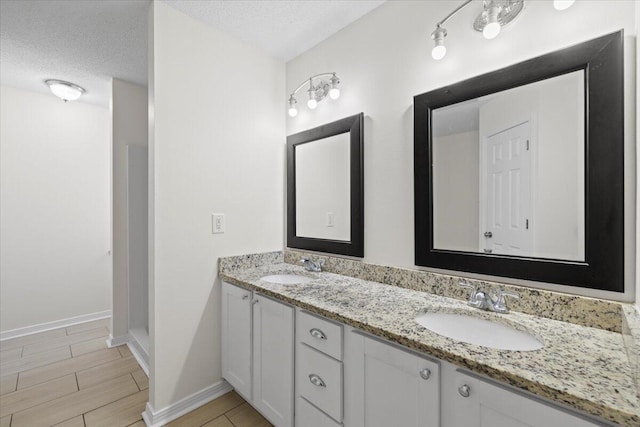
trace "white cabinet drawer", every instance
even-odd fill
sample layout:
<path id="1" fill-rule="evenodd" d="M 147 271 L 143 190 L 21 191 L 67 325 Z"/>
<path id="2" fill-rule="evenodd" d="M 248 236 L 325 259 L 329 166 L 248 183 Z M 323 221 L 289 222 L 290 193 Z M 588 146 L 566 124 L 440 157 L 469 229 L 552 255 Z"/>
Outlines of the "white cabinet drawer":
<path id="1" fill-rule="evenodd" d="M 298 344 L 298 348 L 296 375 L 298 394 L 303 397 L 337 421 L 342 421 L 342 363 L 303 344 Z"/>
<path id="2" fill-rule="evenodd" d="M 296 402 L 296 427 L 341 427 L 342 423 L 338 423 L 311 404 L 305 399 L 299 396 Z"/>
<path id="3" fill-rule="evenodd" d="M 297 311 L 296 327 L 297 341 L 304 343 L 338 360 L 342 360 L 342 325 L 337 324 L 300 310 Z"/>

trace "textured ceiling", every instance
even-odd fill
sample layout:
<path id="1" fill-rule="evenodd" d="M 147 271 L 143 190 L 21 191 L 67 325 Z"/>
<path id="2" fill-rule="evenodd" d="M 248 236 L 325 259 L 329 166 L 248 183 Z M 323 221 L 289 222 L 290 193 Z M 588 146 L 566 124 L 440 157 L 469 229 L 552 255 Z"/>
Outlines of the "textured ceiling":
<path id="1" fill-rule="evenodd" d="M 43 81 L 49 78 L 67 80 L 84 87 L 88 93 L 80 99 L 86 102 L 107 106 L 110 98 L 110 78 L 114 77 L 143 85 L 147 83 L 147 17 L 150 0 L 90 1 L 66 0 L 22 1 L 0 0 L 0 83 L 29 90 L 50 93 Z"/>
<path id="2" fill-rule="evenodd" d="M 50 93 L 43 81 L 50 78 L 70 81 L 83 87 L 88 91 L 80 101 L 107 106 L 110 98 L 110 81 L 112 77 L 143 85 L 147 84 L 147 18 L 150 0 L 0 0 L 0 84 L 46 93 Z M 381 4 L 385 0 L 316 0 L 252 0 L 165 0 L 170 6 L 266 51 L 279 58 L 286 61 L 309 49 Z"/>
<path id="3" fill-rule="evenodd" d="M 224 31 L 247 43 L 258 47 L 283 60 L 288 61 L 319 43 L 382 4 L 385 0 L 291 0 L 287 1 L 275 0 L 250 1 L 240 0 L 207 1 L 197 0 L 162 0 L 166 3 L 186 14 Z"/>

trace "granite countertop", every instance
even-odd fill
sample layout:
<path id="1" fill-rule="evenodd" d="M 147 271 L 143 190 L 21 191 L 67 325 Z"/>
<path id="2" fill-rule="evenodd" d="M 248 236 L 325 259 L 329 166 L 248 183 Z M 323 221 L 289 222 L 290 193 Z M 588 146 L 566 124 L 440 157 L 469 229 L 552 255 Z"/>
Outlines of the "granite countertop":
<path id="1" fill-rule="evenodd" d="M 636 427 L 640 425 L 640 401 L 633 369 L 626 352 L 622 334 L 516 312 L 498 314 L 475 309 L 458 300 L 417 291 L 325 272 L 319 273 L 309 272 L 300 267 L 280 262 L 256 267 L 247 267 L 221 271 L 220 276 L 223 280 L 264 294 L 438 358 L 539 395 L 623 426 Z M 544 348 L 526 352 L 497 350 L 453 340 L 437 334 L 415 323 L 414 316 L 425 311 L 463 312 L 475 316 L 508 324 L 531 333 L 544 342 Z M 265 282 L 259 279 L 270 274 L 298 274 L 315 278 L 311 282 L 301 285 L 284 285 Z"/>

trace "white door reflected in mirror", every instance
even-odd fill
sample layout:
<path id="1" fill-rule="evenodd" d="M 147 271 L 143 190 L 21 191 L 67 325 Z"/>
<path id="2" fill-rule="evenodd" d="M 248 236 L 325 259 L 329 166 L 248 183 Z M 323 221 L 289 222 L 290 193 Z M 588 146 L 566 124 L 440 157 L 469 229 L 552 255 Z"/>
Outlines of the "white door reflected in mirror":
<path id="1" fill-rule="evenodd" d="M 350 133 L 343 133 L 337 135 L 303 144 L 297 145 L 295 149 L 296 223 L 296 236 L 301 237 L 343 241 L 351 241 L 350 206 Z"/>
<path id="2" fill-rule="evenodd" d="M 438 249 L 577 261 L 585 260 L 585 84 L 584 71 L 580 70 L 516 88 L 436 109 L 432 115 L 433 197 L 433 228 L 434 248 Z"/>

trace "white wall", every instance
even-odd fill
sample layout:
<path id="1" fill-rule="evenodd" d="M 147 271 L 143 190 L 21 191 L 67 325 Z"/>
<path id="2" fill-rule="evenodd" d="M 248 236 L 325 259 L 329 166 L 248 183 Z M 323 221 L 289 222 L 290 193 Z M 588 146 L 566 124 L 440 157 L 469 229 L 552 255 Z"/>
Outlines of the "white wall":
<path id="1" fill-rule="evenodd" d="M 636 305 L 640 311 L 640 236 L 638 235 L 640 232 L 640 198 L 637 194 L 637 190 L 640 185 L 640 159 L 640 151 L 637 147 L 637 144 L 640 139 L 640 44 L 637 39 L 640 29 L 640 0 L 635 0 L 636 9 L 635 12 L 635 30 L 636 38 L 635 42 L 636 66 L 636 89 L 635 93 L 636 109 L 636 145 L 635 149 L 636 153 L 636 161 L 635 165 L 636 179 L 636 233 L 635 237 L 636 241 L 636 275 L 635 279 L 636 283 Z"/>
<path id="2" fill-rule="evenodd" d="M 467 251 L 479 251 L 479 164 L 479 137 L 478 130 L 433 138 L 433 173 L 434 225 L 434 247 L 444 249 Z"/>
<path id="3" fill-rule="evenodd" d="M 635 60 L 633 46 L 635 3 L 630 1 L 577 1 L 568 11 L 555 11 L 550 1 L 528 1 L 525 11 L 494 40 L 485 40 L 481 34 L 473 31 L 471 25 L 480 8 L 476 3 L 464 9 L 447 23 L 447 56 L 441 61 L 434 61 L 430 55 L 433 43 L 429 36 L 437 21 L 445 17 L 455 5 L 448 1 L 392 1 L 384 4 L 359 20 L 288 63 L 286 88 L 289 92 L 311 75 L 326 71 L 336 71 L 341 79 L 341 98 L 337 101 L 322 101 L 313 112 L 301 106 L 297 118 L 287 118 L 287 135 L 363 111 L 365 115 L 364 146 L 365 202 L 365 260 L 373 263 L 409 267 L 414 267 L 413 147 L 413 96 L 549 52 L 621 29 L 625 29 L 626 93 L 633 93 Z M 634 198 L 635 173 L 634 140 L 635 103 L 631 97 L 626 97 L 626 166 L 625 258 L 627 292 L 623 294 L 578 289 L 571 287 L 507 279 L 498 279 L 507 282 L 632 301 L 635 251 Z"/>
<path id="4" fill-rule="evenodd" d="M 127 249 L 128 274 L 127 279 L 129 299 L 129 331 L 137 329 L 148 337 L 148 325 L 149 321 L 148 308 L 148 297 L 149 293 L 148 280 L 148 230 L 149 226 L 148 215 L 148 148 L 136 145 L 127 145 L 127 226 L 128 230 Z"/>
<path id="5" fill-rule="evenodd" d="M 133 145 L 145 147 L 148 145 L 147 127 L 148 123 L 147 102 L 147 88 L 114 78 L 112 82 L 112 93 L 110 105 L 111 113 L 111 135 L 113 163 L 112 186 L 113 256 L 113 304 L 112 333 L 113 337 L 121 337 L 128 332 L 129 317 L 128 286 L 127 282 L 128 262 L 127 241 L 128 237 L 127 220 L 127 145 Z"/>
<path id="6" fill-rule="evenodd" d="M 225 34 L 184 15 L 162 2 L 154 2 L 152 14 L 151 64 L 149 85 L 151 108 L 150 149 L 150 256 L 151 370 L 150 405 L 156 412 L 189 395 L 212 385 L 221 379 L 220 352 L 220 283 L 217 277 L 217 260 L 222 256 L 282 249 L 283 240 L 283 185 L 285 149 L 285 111 L 284 63 Z M 212 213 L 224 213 L 226 217 L 226 234 L 212 234 Z"/>
<path id="7" fill-rule="evenodd" d="M 65 103 L 53 96 L 2 86 L 0 92 L 0 323 L 3 332 L 33 325 L 104 311 L 111 309 L 110 197 L 109 109 L 76 102 Z"/>

